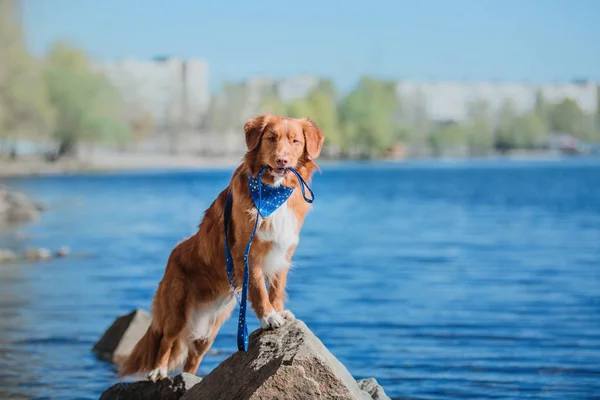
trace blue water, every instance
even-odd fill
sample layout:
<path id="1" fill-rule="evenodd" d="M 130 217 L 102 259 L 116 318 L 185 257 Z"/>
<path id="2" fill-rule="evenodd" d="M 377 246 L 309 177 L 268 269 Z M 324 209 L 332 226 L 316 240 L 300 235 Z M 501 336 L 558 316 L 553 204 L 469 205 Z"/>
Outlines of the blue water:
<path id="1" fill-rule="evenodd" d="M 600 161 L 520 162 L 482 162 L 387 164 L 323 164 L 323 172 L 314 178 L 315 203 L 302 231 L 294 269 L 289 278 L 289 308 L 311 328 L 356 378 L 376 377 L 391 397 L 405 399 L 512 398 L 586 399 L 600 397 Z M 74 256 L 37 264 L 0 266 L 0 398 L 97 399 L 103 390 L 117 381 L 113 366 L 99 360 L 89 351 L 115 317 L 137 307 L 148 308 L 172 246 L 194 231 L 204 211 L 227 184 L 231 170 L 218 171 L 121 174 L 35 178 L 11 181 L 11 186 L 39 198 L 50 207 L 39 222 L 1 235 L 0 245 L 57 247 L 68 244 Z M 207 356 L 198 373 L 206 374 L 235 350 L 235 317 L 223 326 L 214 346 L 218 353 Z M 249 329 L 258 328 L 256 318 L 251 314 Z"/>

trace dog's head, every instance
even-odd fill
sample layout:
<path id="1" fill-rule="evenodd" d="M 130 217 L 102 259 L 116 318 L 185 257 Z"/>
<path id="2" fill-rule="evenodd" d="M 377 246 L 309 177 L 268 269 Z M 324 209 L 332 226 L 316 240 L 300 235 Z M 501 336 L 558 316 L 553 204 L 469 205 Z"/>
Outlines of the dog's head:
<path id="1" fill-rule="evenodd" d="M 324 140 L 324 135 L 314 122 L 308 119 L 299 119 L 280 117 L 267 114 L 248 120 L 244 126 L 246 142 L 248 151 L 246 159 L 253 174 L 264 167 L 269 167 L 269 172 L 273 177 L 275 182 L 281 182 L 289 172 L 287 168 L 291 167 L 297 170 L 304 166 L 315 165 L 313 160 L 319 157 Z"/>

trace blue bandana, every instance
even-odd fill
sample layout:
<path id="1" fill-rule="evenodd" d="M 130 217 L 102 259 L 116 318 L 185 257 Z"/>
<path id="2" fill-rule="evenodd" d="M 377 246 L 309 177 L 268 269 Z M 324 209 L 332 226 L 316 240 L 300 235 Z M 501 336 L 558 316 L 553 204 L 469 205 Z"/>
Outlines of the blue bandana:
<path id="1" fill-rule="evenodd" d="M 252 199 L 258 211 L 263 218 L 266 218 L 275 211 L 283 204 L 286 202 L 295 189 L 281 185 L 275 187 L 270 185 L 259 183 L 259 181 L 251 175 L 248 176 L 248 185 Z"/>
<path id="2" fill-rule="evenodd" d="M 228 242 L 228 234 L 227 229 L 231 215 L 232 203 L 232 192 L 230 191 L 226 200 L 224 211 L 224 243 L 227 274 L 232 291 L 236 294 L 236 298 L 240 306 L 238 324 L 237 344 L 240 351 L 246 351 L 248 347 L 248 334 L 246 322 L 246 314 L 249 278 L 249 269 L 248 262 L 250 250 L 258 225 L 258 218 L 255 219 L 253 230 L 246 246 L 244 257 L 244 270 L 242 287 L 240 299 L 235 291 L 234 278 L 234 266 L 233 259 Z M 254 203 L 258 211 L 263 218 L 268 217 L 290 197 L 295 189 L 285 186 L 273 187 L 262 183 L 262 175 L 269 167 L 264 167 L 259 173 L 257 179 L 249 175 L 248 179 L 250 193 Z M 304 200 L 309 203 L 313 203 L 314 197 L 313 192 L 295 169 L 289 168 L 290 171 L 295 174 L 298 179 Z M 311 198 L 307 198 L 305 192 L 305 186 L 311 194 Z"/>

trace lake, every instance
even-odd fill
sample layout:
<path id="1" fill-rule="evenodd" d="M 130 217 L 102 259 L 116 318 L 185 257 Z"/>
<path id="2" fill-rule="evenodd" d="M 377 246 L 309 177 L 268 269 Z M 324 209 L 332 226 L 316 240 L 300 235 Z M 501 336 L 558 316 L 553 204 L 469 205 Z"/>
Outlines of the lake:
<path id="1" fill-rule="evenodd" d="M 375 377 L 391 397 L 400 399 L 515 398 L 581 399 L 600 397 L 600 160 L 579 160 L 524 162 L 492 161 L 384 163 L 324 163 L 311 184 L 317 198 L 304 226 L 288 282 L 289 308 L 313 330 L 356 378 Z M 0 247 L 34 245 L 54 249 L 67 244 L 73 251 L 72 257 L 44 262 L 0 266 L 0 399 L 97 399 L 102 391 L 117 381 L 114 367 L 95 358 L 90 349 L 116 317 L 138 307 L 148 309 L 172 247 L 195 231 L 205 209 L 228 183 L 232 170 L 209 170 L 105 174 L 17 179 L 9 182 L 11 187 L 31 194 L 49 206 L 39 222 L 0 235 Z M 220 331 L 213 348 L 218 352 L 207 356 L 197 373 L 204 376 L 236 349 L 236 310 Z M 249 330 L 259 327 L 253 312 L 249 312 Z"/>

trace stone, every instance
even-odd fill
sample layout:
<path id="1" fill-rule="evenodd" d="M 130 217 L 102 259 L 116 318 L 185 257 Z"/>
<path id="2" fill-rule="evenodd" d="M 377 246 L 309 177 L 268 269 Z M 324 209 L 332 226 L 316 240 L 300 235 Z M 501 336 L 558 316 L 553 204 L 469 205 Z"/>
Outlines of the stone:
<path id="1" fill-rule="evenodd" d="M 101 394 L 100 400 L 145 400 L 149 399 L 156 400 L 179 400 L 185 392 L 201 381 L 201 378 L 191 374 L 183 373 L 182 374 L 170 377 L 154 382 L 148 380 L 128 383 L 122 382 L 113 385 Z"/>
<path id="2" fill-rule="evenodd" d="M 25 252 L 25 258 L 29 260 L 46 260 L 51 258 L 51 251 L 45 248 L 36 248 L 30 247 L 32 248 L 28 248 Z"/>
<path id="3" fill-rule="evenodd" d="M 57 257 L 65 257 L 69 255 L 70 254 L 70 250 L 69 247 L 65 246 L 61 247 L 55 253 Z"/>
<path id="4" fill-rule="evenodd" d="M 200 382 L 182 396 L 181 400 L 258 399 L 264 400 L 271 399 L 285 400 L 290 399 L 321 399 L 370 400 L 372 396 L 360 389 L 356 381 L 340 361 L 336 359 L 301 320 L 288 321 L 284 326 L 274 330 L 265 330 L 259 329 L 250 335 L 248 351 L 235 353 L 218 366 Z"/>
<path id="5" fill-rule="evenodd" d="M 0 225 L 13 224 L 33 221 L 39 219 L 40 212 L 44 210 L 43 206 L 33 201 L 26 195 L 22 193 L 9 191 L 4 186 L 0 186 Z"/>
<path id="6" fill-rule="evenodd" d="M 357 381 L 358 386 L 364 391 L 370 395 L 373 400 L 392 400 L 387 395 L 384 390 L 379 384 L 375 378 L 367 378 L 369 379 L 364 379 Z"/>
<path id="7" fill-rule="evenodd" d="M 118 317 L 111 326 L 107 329 L 102 337 L 94 346 L 92 350 L 99 358 L 120 366 L 131 353 L 134 347 L 146 332 L 151 323 L 151 315 L 147 312 L 141 309 L 137 309 L 127 314 Z"/>
<path id="8" fill-rule="evenodd" d="M 11 250 L 7 249 L 0 249 L 0 262 L 8 262 L 15 261 L 17 257 L 15 253 Z"/>

